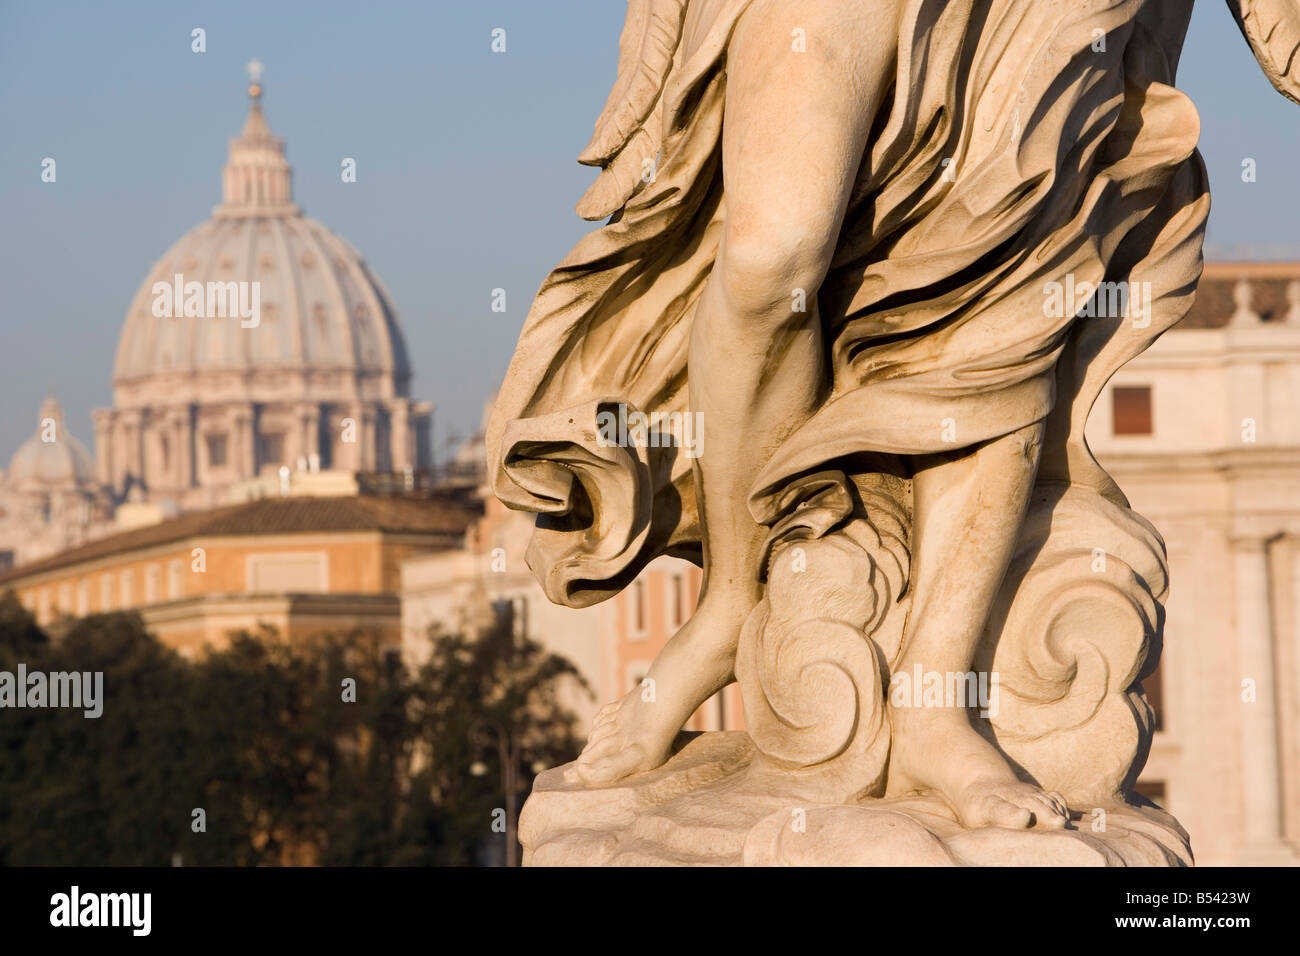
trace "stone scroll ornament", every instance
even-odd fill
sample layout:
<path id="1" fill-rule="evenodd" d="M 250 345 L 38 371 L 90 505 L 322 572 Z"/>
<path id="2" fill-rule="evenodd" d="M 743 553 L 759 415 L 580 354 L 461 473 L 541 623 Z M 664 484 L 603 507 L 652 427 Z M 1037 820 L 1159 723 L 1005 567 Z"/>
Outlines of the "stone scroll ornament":
<path id="1" fill-rule="evenodd" d="M 529 864 L 1187 865 L 1194 859 L 1187 833 L 1134 789 L 1155 725 L 1141 682 L 1157 664 L 1168 576 L 1163 542 L 1088 451 L 1083 429 L 1108 378 L 1186 314 L 1197 286 L 1209 199 L 1195 108 L 1173 85 L 1191 3 L 1168 0 L 630 0 L 614 89 L 580 160 L 601 170 L 577 211 L 602 221 L 545 280 L 529 313 L 486 433 L 492 489 L 508 506 L 538 515 L 527 561 L 552 601 L 584 607 L 616 595 L 657 555 L 688 557 L 706 570 L 698 610 L 650 667 L 654 694 L 636 688 L 601 711 L 578 761 L 540 774 L 519 823 Z M 1289 0 L 1230 3 L 1268 79 L 1289 98 L 1300 96 L 1300 4 Z M 679 733 L 697 706 L 734 680 L 744 705 L 745 731 Z"/>

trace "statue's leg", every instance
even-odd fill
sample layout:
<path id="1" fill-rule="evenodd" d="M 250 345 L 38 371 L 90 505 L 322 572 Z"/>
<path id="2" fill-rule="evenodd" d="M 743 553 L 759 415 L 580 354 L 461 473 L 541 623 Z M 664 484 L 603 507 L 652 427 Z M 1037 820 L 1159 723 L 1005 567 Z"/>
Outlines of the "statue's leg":
<path id="1" fill-rule="evenodd" d="M 822 333 L 816 309 L 817 290 L 826 275 L 873 119 L 893 74 L 895 35 L 878 0 L 758 0 L 744 14 L 729 47 L 722 161 L 727 214 L 717 260 L 695 314 L 689 353 L 690 409 L 700 416 L 701 457 L 697 460 L 696 485 L 705 537 L 705 583 L 697 613 L 660 653 L 647 674 L 653 687 L 638 688 L 600 713 L 578 765 L 588 783 L 609 781 L 662 764 L 678 731 L 702 702 L 731 681 L 740 627 L 761 596 L 757 567 L 766 530 L 754 521 L 745 504 L 755 477 L 781 441 L 809 416 L 826 385 Z"/>
<path id="2" fill-rule="evenodd" d="M 903 651 L 896 670 L 910 675 L 916 668 L 944 675 L 968 673 L 991 608 L 1015 548 L 1036 473 L 1042 435 L 1041 422 L 979 447 L 959 458 L 934 458 L 920 462 L 915 478 L 911 608 L 903 636 Z M 946 798 L 965 826 L 1062 827 L 1066 821 L 1064 804 L 1060 797 L 1019 781 L 1006 759 L 972 727 L 966 707 L 923 707 L 918 688 L 909 706 L 890 707 L 893 736 L 888 788 L 891 795 L 917 788 L 936 789 Z"/>

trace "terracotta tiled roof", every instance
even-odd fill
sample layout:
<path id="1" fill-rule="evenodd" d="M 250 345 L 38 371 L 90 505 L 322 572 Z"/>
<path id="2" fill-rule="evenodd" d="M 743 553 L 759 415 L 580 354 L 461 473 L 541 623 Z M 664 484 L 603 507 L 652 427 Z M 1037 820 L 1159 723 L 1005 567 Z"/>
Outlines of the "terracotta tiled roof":
<path id="1" fill-rule="evenodd" d="M 379 531 L 447 536 L 449 546 L 461 536 L 476 515 L 462 505 L 444 498 L 427 499 L 358 496 L 350 497 L 269 498 L 183 515 L 157 524 L 120 532 L 0 574 L 0 586 L 39 573 L 121 553 L 158 546 L 199 536 L 255 534 L 259 535 L 313 532 Z"/>
<path id="2" fill-rule="evenodd" d="M 1238 281 L 1244 279 L 1250 283 L 1252 295 L 1252 309 L 1266 321 L 1282 321 L 1288 310 L 1287 289 L 1290 282 L 1300 280 L 1300 262 L 1267 263 L 1255 262 L 1227 263 L 1207 263 L 1192 306 L 1187 316 L 1177 325 L 1176 329 L 1211 329 L 1225 327 L 1236 310 L 1234 287 Z"/>

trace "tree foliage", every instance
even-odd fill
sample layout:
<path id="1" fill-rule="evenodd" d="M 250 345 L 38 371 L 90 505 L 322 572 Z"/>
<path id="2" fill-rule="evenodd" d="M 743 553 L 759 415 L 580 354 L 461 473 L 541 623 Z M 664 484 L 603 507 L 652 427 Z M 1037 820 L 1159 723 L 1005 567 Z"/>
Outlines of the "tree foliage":
<path id="1" fill-rule="evenodd" d="M 313 862 L 334 865 L 467 865 L 501 857 L 505 836 L 492 828 L 493 810 L 504 805 L 498 752 L 472 740 L 474 726 L 500 725 L 514 740 L 520 804 L 531 786 L 534 766 L 552 766 L 573 758 L 580 746 L 573 718 L 560 703 L 558 689 L 565 680 L 579 680 L 572 665 L 530 640 L 516 637 L 508 619 L 478 636 L 434 634 L 430 662 L 413 671 L 359 632 L 292 644 L 271 633 L 234 635 L 228 647 L 189 660 L 162 645 L 133 614 L 95 615 L 73 623 L 55 640 L 41 630 L 11 594 L 0 601 L 0 671 L 103 671 L 104 713 L 94 720 L 73 709 L 0 708 L 0 865 L 169 865 L 178 854 L 184 865 L 271 865 Z M 344 679 L 355 680 L 355 702 L 344 700 Z M 469 769 L 478 761 L 490 771 L 476 776 Z M 195 826 L 196 809 L 203 810 L 204 828 Z"/>

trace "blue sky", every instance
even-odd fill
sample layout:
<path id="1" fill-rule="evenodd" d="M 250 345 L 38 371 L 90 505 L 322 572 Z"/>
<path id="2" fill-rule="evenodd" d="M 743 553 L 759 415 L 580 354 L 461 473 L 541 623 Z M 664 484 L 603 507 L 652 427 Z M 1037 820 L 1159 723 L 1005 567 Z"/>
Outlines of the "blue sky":
<path id="1" fill-rule="evenodd" d="M 485 399 L 503 374 L 529 302 L 544 275 L 588 228 L 572 211 L 593 172 L 575 163 L 612 82 L 624 4 L 616 0 L 426 0 L 422 2 L 182 2 L 139 0 L 93 3 L 0 0 L 0 392 L 0 465 L 35 428 L 39 401 L 52 387 L 65 404 L 72 432 L 91 444 L 90 409 L 110 404 L 113 354 L 126 307 L 149 269 L 175 239 L 205 218 L 220 198 L 220 173 L 229 140 L 241 127 L 247 106 L 245 64 L 254 56 L 265 64 L 265 110 L 272 129 L 286 141 L 297 203 L 361 251 L 395 299 L 416 373 L 412 394 L 436 403 L 439 438 L 475 428 Z M 1264 79 L 1221 0 L 1199 0 L 1178 83 L 1202 111 L 1202 144 L 1215 192 L 1209 240 L 1215 246 L 1288 245 L 1300 259 L 1300 108 L 1277 95 Z M 338 165 L 345 155 L 358 159 L 358 182 L 342 184 Z M 58 183 L 40 182 L 41 158 L 56 158 Z M 192 53 L 190 35 L 195 26 L 206 30 L 207 53 Z M 1258 161 L 1258 182 L 1240 182 L 1244 157 Z M 491 53 L 491 30 L 506 29 L 507 53 Z M 491 311 L 491 291 L 507 289 L 507 312 Z"/>

